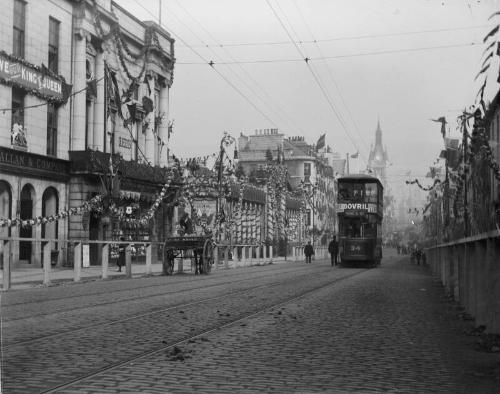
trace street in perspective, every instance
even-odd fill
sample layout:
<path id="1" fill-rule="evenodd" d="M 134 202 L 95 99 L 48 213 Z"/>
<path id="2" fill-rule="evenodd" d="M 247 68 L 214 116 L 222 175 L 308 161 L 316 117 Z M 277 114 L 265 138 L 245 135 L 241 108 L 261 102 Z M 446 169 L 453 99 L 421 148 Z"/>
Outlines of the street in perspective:
<path id="1" fill-rule="evenodd" d="M 0 191 L 0 393 L 471 393 L 498 393 L 500 383 L 500 5 L 493 1 L 271 0 L 2 0 L 0 22 Z"/>

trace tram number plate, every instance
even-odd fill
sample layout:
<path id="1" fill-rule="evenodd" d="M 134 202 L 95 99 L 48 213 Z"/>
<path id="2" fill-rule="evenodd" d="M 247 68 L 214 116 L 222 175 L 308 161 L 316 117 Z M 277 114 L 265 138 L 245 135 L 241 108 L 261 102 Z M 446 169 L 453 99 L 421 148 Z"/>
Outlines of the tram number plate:
<path id="1" fill-rule="evenodd" d="M 350 252 L 355 253 L 357 254 L 361 252 L 363 248 L 362 247 L 361 245 L 350 245 L 350 249 L 349 247 Z"/>

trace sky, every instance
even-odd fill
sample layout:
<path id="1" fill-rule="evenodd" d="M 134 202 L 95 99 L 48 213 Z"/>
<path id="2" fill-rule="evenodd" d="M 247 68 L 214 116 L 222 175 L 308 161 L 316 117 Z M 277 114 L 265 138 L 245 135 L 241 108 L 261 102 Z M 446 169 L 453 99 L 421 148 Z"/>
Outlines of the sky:
<path id="1" fill-rule="evenodd" d="M 115 0 L 140 19 L 158 21 L 161 1 L 161 24 L 176 39 L 174 79 L 170 94 L 170 118 L 174 120 L 174 132 L 171 138 L 171 152 L 180 157 L 202 156 L 216 152 L 224 130 L 235 136 L 253 134 L 256 129 L 277 128 L 288 136 L 303 136 L 312 145 L 326 132 L 326 143 L 343 155 L 360 152 L 359 159 L 350 161 L 351 170 L 364 169 L 379 120 L 391 164 L 388 171 L 391 188 L 396 192 L 405 187 L 408 171 L 423 184 L 432 183 L 424 177 L 444 146 L 439 124 L 429 120 L 445 116 L 449 122 L 450 136 L 458 138 L 457 117 L 463 110 L 475 104 L 476 95 L 484 80 L 488 76 L 485 100 L 491 100 L 498 90 L 498 57 L 493 57 L 490 69 L 475 80 L 482 66 L 482 55 L 488 43 L 482 43 L 486 34 L 500 22 L 500 16 L 489 17 L 500 9 L 500 1 L 433 0 L 125 0 Z"/>

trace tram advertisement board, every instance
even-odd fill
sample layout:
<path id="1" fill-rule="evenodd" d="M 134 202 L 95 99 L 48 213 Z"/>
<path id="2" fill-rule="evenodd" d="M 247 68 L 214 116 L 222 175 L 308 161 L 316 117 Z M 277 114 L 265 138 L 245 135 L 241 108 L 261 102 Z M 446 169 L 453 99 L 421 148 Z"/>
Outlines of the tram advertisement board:
<path id="1" fill-rule="evenodd" d="M 377 211 L 377 205 L 372 203 L 339 203 L 337 206 L 337 212 L 352 213 L 356 216 L 355 212 L 359 212 L 358 216 L 364 213 L 376 213 Z"/>

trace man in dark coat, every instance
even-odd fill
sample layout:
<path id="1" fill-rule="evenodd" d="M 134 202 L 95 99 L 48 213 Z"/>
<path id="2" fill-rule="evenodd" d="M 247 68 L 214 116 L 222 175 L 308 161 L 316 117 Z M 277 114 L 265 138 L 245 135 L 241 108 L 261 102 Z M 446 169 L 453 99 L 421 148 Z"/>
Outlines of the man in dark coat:
<path id="1" fill-rule="evenodd" d="M 304 247 L 304 254 L 306 258 L 306 263 L 311 263 L 311 257 L 314 253 L 314 250 L 311 244 L 311 242 L 307 242 L 309 243 Z"/>
<path id="2" fill-rule="evenodd" d="M 338 250 L 338 243 L 336 239 L 336 236 L 334 236 L 334 237 L 330 243 L 329 242 L 328 250 L 331 256 L 331 265 L 334 266 L 338 264 L 337 262 Z"/>

